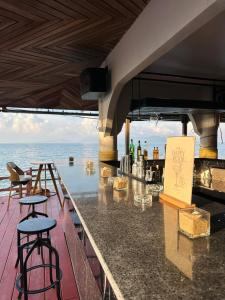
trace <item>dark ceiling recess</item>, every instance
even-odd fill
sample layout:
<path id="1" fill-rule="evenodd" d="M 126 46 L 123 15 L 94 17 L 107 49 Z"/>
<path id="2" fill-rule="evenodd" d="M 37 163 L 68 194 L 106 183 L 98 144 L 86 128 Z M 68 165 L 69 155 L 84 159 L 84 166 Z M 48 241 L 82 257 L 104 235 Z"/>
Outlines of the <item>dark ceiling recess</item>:
<path id="1" fill-rule="evenodd" d="M 101 97 L 107 92 L 108 74 L 108 69 L 106 68 L 87 68 L 81 73 L 80 78 L 80 82 L 81 98 L 84 100 L 97 100 Z"/>
<path id="2" fill-rule="evenodd" d="M 182 121 L 184 116 L 195 111 L 201 112 L 212 111 L 216 111 L 220 113 L 222 122 L 224 122 L 225 116 L 225 80 L 221 79 L 209 78 L 165 73 L 151 72 L 146 71 L 141 73 L 133 79 L 132 87 L 136 81 L 136 94 L 132 98 L 130 109 L 133 119 L 140 120 L 146 120 L 150 118 L 161 120 Z M 210 99 L 205 100 L 203 96 L 207 95 L 203 93 L 199 94 L 200 98 L 197 98 L 198 94 L 196 94 L 196 87 L 200 87 L 204 90 L 209 91 Z M 166 97 L 160 97 L 160 92 L 162 95 L 162 89 L 166 86 Z M 192 91 L 192 93 L 186 94 L 187 90 Z M 171 92 L 174 87 L 175 89 L 175 94 Z M 151 96 L 155 93 L 158 96 Z M 146 86 L 148 87 L 146 91 Z"/>

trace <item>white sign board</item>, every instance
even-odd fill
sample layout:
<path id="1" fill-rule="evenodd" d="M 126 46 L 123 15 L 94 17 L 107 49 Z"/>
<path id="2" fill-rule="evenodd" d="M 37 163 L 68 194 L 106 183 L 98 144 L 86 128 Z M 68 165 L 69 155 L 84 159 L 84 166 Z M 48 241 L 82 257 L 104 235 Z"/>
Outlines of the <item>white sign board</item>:
<path id="1" fill-rule="evenodd" d="M 192 198 L 193 171 L 194 165 L 195 137 L 170 137 L 167 139 L 166 156 L 165 164 L 164 183 L 164 194 L 175 198 L 188 204 L 191 204 Z"/>

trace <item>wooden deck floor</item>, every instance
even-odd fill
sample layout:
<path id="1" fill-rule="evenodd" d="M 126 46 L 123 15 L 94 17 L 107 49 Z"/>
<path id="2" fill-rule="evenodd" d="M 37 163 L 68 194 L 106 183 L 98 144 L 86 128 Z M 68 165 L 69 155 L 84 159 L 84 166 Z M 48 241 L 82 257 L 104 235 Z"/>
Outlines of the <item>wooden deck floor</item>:
<path id="1" fill-rule="evenodd" d="M 15 281 L 18 270 L 14 267 L 17 255 L 16 242 L 16 227 L 20 219 L 27 214 L 28 208 L 24 207 L 20 215 L 18 202 L 17 200 L 13 200 L 8 212 L 6 209 L 6 197 L 3 198 L 0 198 L 0 299 L 3 300 L 17 299 L 18 295 L 18 292 L 15 287 Z M 63 275 L 61 283 L 62 295 L 62 300 L 78 300 L 79 297 L 75 280 L 64 234 L 62 226 L 62 223 L 64 212 L 60 209 L 58 199 L 54 196 L 48 199 L 47 212 L 49 216 L 55 218 L 57 221 L 57 227 L 51 231 L 52 242 L 58 251 L 60 258 L 60 268 L 62 269 Z M 29 278 L 29 288 L 32 289 L 48 285 L 49 281 L 49 277 L 46 271 L 41 269 L 30 272 Z M 55 290 L 52 289 L 44 293 L 35 295 L 29 295 L 29 299 L 48 300 L 57 299 Z M 33 266 L 41 261 L 40 255 L 35 251 L 31 258 L 30 262 Z M 36 207 L 36 211 L 44 211 L 44 205 L 40 205 Z"/>

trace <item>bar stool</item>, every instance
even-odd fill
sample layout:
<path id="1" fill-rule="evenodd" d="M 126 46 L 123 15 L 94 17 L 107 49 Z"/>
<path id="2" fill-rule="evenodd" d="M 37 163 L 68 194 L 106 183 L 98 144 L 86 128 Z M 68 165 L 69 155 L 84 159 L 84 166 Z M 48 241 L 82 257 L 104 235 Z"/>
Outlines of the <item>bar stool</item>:
<path id="1" fill-rule="evenodd" d="M 20 205 L 28 205 L 32 207 L 32 211 L 24 218 L 19 222 L 22 222 L 30 218 L 37 218 L 38 216 L 42 216 L 47 217 L 49 216 L 45 213 L 35 211 L 35 205 L 47 202 L 48 199 L 47 196 L 35 195 L 33 196 L 28 196 L 20 199 L 19 201 Z"/>
<path id="2" fill-rule="evenodd" d="M 31 218 L 37 218 L 38 216 L 38 215 L 46 217 L 48 217 L 48 215 L 44 213 L 35 211 L 35 204 L 38 204 L 46 202 L 49 199 L 45 196 L 37 195 L 33 196 L 28 196 L 20 199 L 19 203 L 21 204 L 19 205 L 28 205 L 32 206 L 32 212 L 27 215 L 27 216 L 20 220 L 20 223 Z M 19 245 L 21 240 L 27 237 L 27 242 L 29 242 L 29 234 L 21 238 L 21 236 L 17 237 L 20 239 L 20 241 L 17 241 L 18 246 Z M 17 256 L 15 267 L 17 267 L 19 260 L 19 256 Z M 48 236 L 48 233 L 47 234 Z"/>
<path id="3" fill-rule="evenodd" d="M 44 292 L 52 288 L 56 287 L 57 297 L 58 300 L 61 300 L 61 294 L 60 281 L 62 277 L 62 273 L 59 267 L 59 256 L 57 250 L 51 245 L 51 241 L 49 237 L 49 231 L 56 227 L 56 220 L 51 218 L 34 218 L 26 220 L 18 224 L 17 227 L 18 256 L 20 265 L 20 273 L 17 277 L 16 282 L 16 287 L 19 291 L 19 295 L 18 299 L 21 299 L 23 293 L 24 295 L 24 299 L 27 300 L 29 294 L 36 294 Z M 49 268 L 50 274 L 50 284 L 49 286 L 34 290 L 28 290 L 27 274 L 33 270 L 40 268 Z M 49 263 L 47 264 L 42 261 L 42 264 L 32 266 L 28 268 L 27 266 L 29 258 L 36 248 L 41 250 L 42 254 L 44 247 L 48 249 L 49 255 Z M 20 242 L 21 241 L 20 236 L 21 234 L 32 235 L 36 235 L 37 238 L 21 245 Z M 23 255 L 24 249 L 30 248 L 24 260 L 24 255 Z M 55 271 L 55 275 L 56 279 L 57 280 L 53 281 L 53 268 Z M 47 232 L 47 237 L 43 239 L 42 234 Z M 52 263 L 53 259 L 53 253 L 55 258 L 55 264 Z"/>

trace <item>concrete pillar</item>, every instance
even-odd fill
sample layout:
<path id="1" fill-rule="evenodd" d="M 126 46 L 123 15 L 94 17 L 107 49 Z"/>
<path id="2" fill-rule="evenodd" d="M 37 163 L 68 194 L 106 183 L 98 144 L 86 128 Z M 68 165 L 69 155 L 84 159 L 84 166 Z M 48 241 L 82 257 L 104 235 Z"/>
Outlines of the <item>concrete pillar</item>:
<path id="1" fill-rule="evenodd" d="M 112 136 L 113 135 L 106 136 L 105 137 L 104 132 L 99 132 L 99 160 L 102 161 L 108 161 L 117 160 L 118 156 L 117 145 L 117 136 L 116 134 Z"/>
<path id="2" fill-rule="evenodd" d="M 213 113 L 198 113 L 190 114 L 189 117 L 193 125 L 194 130 L 196 134 L 200 135 L 200 148 L 199 157 L 202 158 L 208 158 L 215 159 L 218 157 L 217 142 L 217 134 L 219 123 L 219 114 L 215 112 L 211 112 Z"/>
<path id="3" fill-rule="evenodd" d="M 126 118 L 125 125 L 125 154 L 128 155 L 129 155 L 129 149 L 130 133 L 130 119 L 128 118 Z"/>
<path id="4" fill-rule="evenodd" d="M 182 134 L 183 136 L 187 136 L 187 128 L 188 122 L 187 117 L 183 117 L 182 122 L 181 120 L 182 124 Z"/>
<path id="5" fill-rule="evenodd" d="M 99 160 L 103 162 L 106 161 L 111 161 L 116 160 L 118 159 L 117 142 L 117 132 L 118 134 L 117 125 L 117 114 L 114 115 L 115 120 L 112 120 L 108 118 L 103 118 L 105 109 L 104 102 L 99 101 Z M 104 130 L 105 126 L 106 127 L 112 128 L 111 132 L 107 133 Z"/>

